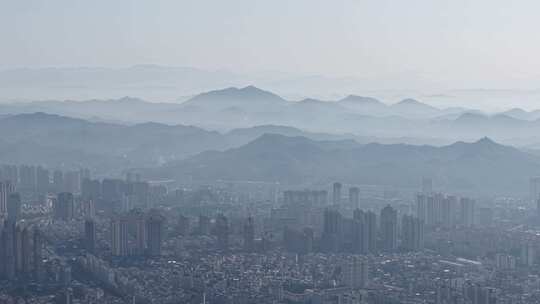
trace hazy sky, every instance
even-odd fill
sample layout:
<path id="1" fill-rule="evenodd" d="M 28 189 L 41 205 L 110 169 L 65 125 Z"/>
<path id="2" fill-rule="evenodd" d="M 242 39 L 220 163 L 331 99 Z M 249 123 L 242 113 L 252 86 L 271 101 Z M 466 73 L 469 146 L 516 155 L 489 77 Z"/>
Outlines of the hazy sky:
<path id="1" fill-rule="evenodd" d="M 440 86 L 448 88 L 515 88 L 540 89 L 540 17 L 540 1 L 534 0 L 392 0 L 355 1 L 351 0 L 182 0 L 139 1 L 131 0 L 0 0 L 0 68 L 51 66 L 125 66 L 144 63 L 217 69 L 225 68 L 237 71 L 252 70 L 274 70 L 334 76 L 354 76 L 396 81 L 413 79 L 418 87 Z"/>

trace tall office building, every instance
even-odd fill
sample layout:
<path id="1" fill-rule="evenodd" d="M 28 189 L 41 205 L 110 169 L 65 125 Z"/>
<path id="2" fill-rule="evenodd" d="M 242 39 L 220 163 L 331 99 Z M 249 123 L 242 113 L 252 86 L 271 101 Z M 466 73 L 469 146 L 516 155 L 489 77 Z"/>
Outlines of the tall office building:
<path id="1" fill-rule="evenodd" d="M 153 202 L 154 203 L 161 202 L 165 201 L 168 193 L 168 190 L 166 186 L 157 184 L 158 185 L 150 185 L 148 189 L 148 200 L 147 207 L 152 207 Z"/>
<path id="2" fill-rule="evenodd" d="M 352 187 L 350 188 L 349 189 L 349 204 L 355 208 L 359 208 L 359 188 L 357 187 Z"/>
<path id="3" fill-rule="evenodd" d="M 312 216 L 311 215 L 313 210 L 327 206 L 328 198 L 327 191 L 307 190 L 288 190 L 283 192 L 283 204 L 281 210 L 282 214 L 277 217 L 292 219 L 295 221 L 294 225 L 288 223 L 290 228 L 294 228 L 298 229 L 305 226 L 314 225 Z M 274 216 L 278 214 L 274 212 Z"/>
<path id="4" fill-rule="evenodd" d="M 367 246 L 366 251 L 370 253 L 376 253 L 378 249 L 377 248 L 377 231 L 378 233 L 377 224 L 377 216 L 375 212 L 371 211 L 368 211 L 364 213 L 364 224 L 365 234 L 367 237 L 367 243 L 366 241 Z"/>
<path id="5" fill-rule="evenodd" d="M 59 170 L 55 170 L 53 173 L 53 180 L 52 185 L 53 191 L 57 193 L 64 192 L 65 192 L 64 181 L 64 177 L 63 172 Z"/>
<path id="6" fill-rule="evenodd" d="M 537 217 L 540 218 L 540 199 L 539 197 L 536 201 L 537 208 L 536 212 L 537 210 Z"/>
<path id="7" fill-rule="evenodd" d="M 216 221 L 216 226 L 217 242 L 218 248 L 225 251 L 228 250 L 229 244 L 229 225 L 227 217 L 226 217 L 222 214 L 221 214 L 217 216 Z"/>
<path id="8" fill-rule="evenodd" d="M 149 206 L 150 200 L 150 185 L 146 182 L 139 182 L 141 181 L 132 183 L 132 192 L 134 199 L 133 205 L 136 207 L 145 208 L 151 207 Z"/>
<path id="9" fill-rule="evenodd" d="M 15 192 L 10 194 L 9 195 L 7 199 L 7 205 L 8 221 L 14 222 L 15 223 L 20 219 L 21 207 L 21 197 L 19 193 Z"/>
<path id="10" fill-rule="evenodd" d="M 333 200 L 332 203 L 336 205 L 340 204 L 342 195 L 341 190 L 342 192 L 342 184 L 338 182 L 335 182 L 333 185 L 333 197 L 332 195 Z"/>
<path id="11" fill-rule="evenodd" d="M 65 191 L 67 192 L 76 193 L 80 193 L 81 189 L 81 183 L 80 172 L 78 171 L 69 171 L 64 173 L 64 183 Z"/>
<path id="12" fill-rule="evenodd" d="M 303 254 L 307 254 L 313 252 L 314 241 L 315 235 L 313 228 L 309 227 L 303 228 L 302 247 L 301 253 Z"/>
<path id="13" fill-rule="evenodd" d="M 209 235 L 210 233 L 210 218 L 204 215 L 200 215 L 198 221 L 198 230 L 199 234 L 204 235 Z"/>
<path id="14" fill-rule="evenodd" d="M 323 229 L 323 233 L 336 234 L 340 233 L 341 218 L 342 217 L 339 211 L 333 209 L 327 208 L 324 213 L 324 218 Z"/>
<path id="15" fill-rule="evenodd" d="M 96 227 L 95 223 L 93 219 L 87 219 L 85 222 L 85 230 L 84 228 L 85 233 L 85 237 L 84 241 L 85 249 L 90 253 L 95 254 L 96 240 Z"/>
<path id="16" fill-rule="evenodd" d="M 5 226 L 5 222 L 2 222 L 0 228 L 0 278 L 4 278 L 5 276 L 5 266 L 6 268 L 5 261 L 6 257 L 5 256 L 6 252 L 5 251 L 5 244 L 6 240 L 4 238 L 5 231 L 4 230 Z"/>
<path id="17" fill-rule="evenodd" d="M 186 236 L 189 235 L 190 231 L 190 218 L 181 214 L 180 213 L 178 220 L 178 230 L 179 234 Z"/>
<path id="18" fill-rule="evenodd" d="M 531 201 L 536 201 L 536 199 L 540 198 L 540 176 L 535 176 L 537 177 L 531 177 L 529 181 L 529 196 Z"/>
<path id="19" fill-rule="evenodd" d="M 475 201 L 469 198 L 461 198 L 460 203 L 460 222 L 462 226 L 466 227 L 470 227 L 474 226 L 475 208 Z"/>
<path id="20" fill-rule="evenodd" d="M 382 240 L 382 248 L 384 251 L 391 252 L 397 250 L 397 237 L 398 233 L 397 229 L 397 211 L 389 205 L 388 205 L 381 210 L 380 221 L 380 228 Z"/>
<path id="21" fill-rule="evenodd" d="M 539 197 L 536 201 L 536 205 L 537 209 L 536 212 L 537 210 L 537 217 L 540 218 L 540 199 Z"/>
<path id="22" fill-rule="evenodd" d="M 457 198 L 456 196 L 447 196 L 442 200 L 441 207 L 441 223 L 443 227 L 448 229 L 449 228 L 453 227 L 455 225 L 456 217 L 456 212 L 458 203 Z"/>
<path id="23" fill-rule="evenodd" d="M 252 217 L 248 217 L 245 223 L 244 222 L 243 233 L 243 246 L 245 251 L 248 252 L 253 252 L 255 248 L 255 231 L 254 222 Z"/>
<path id="24" fill-rule="evenodd" d="M 402 219 L 402 246 L 405 250 L 412 251 L 418 251 L 423 249 L 424 245 L 424 223 L 419 219 L 409 215 L 404 215 Z"/>
<path id="25" fill-rule="evenodd" d="M 36 189 L 37 193 L 42 195 L 48 193 L 50 184 L 49 171 L 40 166 L 39 165 L 36 169 Z"/>
<path id="26" fill-rule="evenodd" d="M 285 227 L 283 234 L 283 239 L 284 247 L 287 251 L 292 252 L 303 255 L 312 252 L 313 248 L 313 230 L 310 228 L 306 228 L 301 231 L 296 229 Z"/>
<path id="27" fill-rule="evenodd" d="M 437 201 L 435 197 L 433 195 L 429 195 L 427 198 L 426 205 L 426 217 L 425 222 L 427 227 L 434 228 L 436 224 Z"/>
<path id="28" fill-rule="evenodd" d="M 133 233 L 135 241 L 134 252 L 137 255 L 144 255 L 146 250 L 149 236 L 147 233 L 147 224 L 146 217 L 140 209 L 135 209 L 130 211 L 130 220 L 131 232 Z"/>
<path id="29" fill-rule="evenodd" d="M 427 196 L 426 207 L 426 215 L 425 222 L 427 226 L 431 228 L 438 227 L 441 221 L 441 206 L 444 196 L 439 193 Z"/>
<path id="30" fill-rule="evenodd" d="M 536 261 L 536 252 L 534 244 L 528 241 L 525 241 L 521 246 L 521 257 L 520 261 L 522 265 L 526 266 L 530 266 L 529 267 L 534 265 Z"/>
<path id="31" fill-rule="evenodd" d="M 89 169 L 87 168 L 81 168 L 80 170 L 79 168 L 79 173 L 80 179 L 81 181 L 85 179 L 89 179 L 91 178 L 91 174 Z"/>
<path id="32" fill-rule="evenodd" d="M 37 281 L 41 281 L 42 267 L 42 263 L 43 259 L 42 255 L 43 245 L 43 239 L 41 233 L 41 231 L 36 228 L 34 228 L 33 233 L 33 249 L 32 247 L 33 252 L 32 256 L 33 270 L 34 279 Z"/>
<path id="33" fill-rule="evenodd" d="M 364 213 L 365 215 L 364 211 L 358 208 L 356 208 L 353 212 L 353 219 L 358 220 L 363 220 L 364 218 Z"/>
<path id="34" fill-rule="evenodd" d="M 0 215 L 4 215 L 8 212 L 7 207 L 7 203 L 9 195 L 15 191 L 14 183 L 7 181 L 3 182 L 0 182 Z"/>
<path id="35" fill-rule="evenodd" d="M 422 193 L 423 194 L 417 194 L 416 199 L 416 214 L 419 219 L 425 222 L 426 221 L 427 213 L 427 195 Z"/>
<path id="36" fill-rule="evenodd" d="M 68 221 L 74 219 L 74 198 L 72 193 L 66 192 L 62 192 L 64 193 L 59 193 L 55 201 L 53 201 L 53 205 L 54 217 L 59 220 Z"/>
<path id="37" fill-rule="evenodd" d="M 351 244 L 352 242 L 352 251 L 355 253 L 365 253 L 364 241 L 368 241 L 367 240 L 364 235 L 364 228 L 365 216 L 363 211 L 357 208 L 353 212 L 353 218 L 351 223 L 351 227 L 350 227 L 352 231 L 351 235 L 352 239 Z"/>
<path id="38" fill-rule="evenodd" d="M 33 256 L 32 243 L 32 231 L 29 226 L 25 226 L 22 230 L 21 235 L 21 252 L 22 272 L 25 277 L 31 277 L 32 261 Z"/>
<path id="39" fill-rule="evenodd" d="M 352 260 L 344 262 L 341 266 L 342 270 L 342 274 L 343 280 L 344 285 L 353 289 L 361 288 L 365 288 L 368 284 L 369 280 L 369 267 L 367 262 L 358 257 L 353 257 Z"/>
<path id="40" fill-rule="evenodd" d="M 352 238 L 353 252 L 363 254 L 374 252 L 374 248 L 370 248 L 370 240 L 373 236 L 375 239 L 377 235 L 371 236 L 370 233 L 376 233 L 376 227 L 371 228 L 370 224 L 376 225 L 375 220 L 371 218 L 375 214 L 371 212 L 365 212 L 357 208 L 353 213 L 352 230 L 353 228 Z"/>
<path id="41" fill-rule="evenodd" d="M 135 198 L 134 195 L 130 194 L 122 197 L 122 198 L 119 205 L 117 205 L 115 209 L 116 209 L 117 212 L 124 213 L 128 212 L 131 210 L 136 208 Z"/>
<path id="42" fill-rule="evenodd" d="M 329 252 L 336 252 L 341 249 L 342 241 L 342 230 L 343 222 L 341 214 L 336 210 L 328 208 L 324 211 L 323 230 L 321 238 L 321 246 L 324 251 Z"/>
<path id="43" fill-rule="evenodd" d="M 36 255 L 36 251 L 40 251 L 40 243 L 35 241 L 36 234 L 36 230 L 23 223 L 16 224 L 16 222 L 6 221 L 2 230 L 0 241 L 0 275 L 4 278 L 11 280 L 18 278 L 27 279 L 32 277 L 32 272 L 40 269 L 37 262 L 40 262 L 41 255 Z"/>
<path id="44" fill-rule="evenodd" d="M 89 199 L 84 201 L 81 203 L 81 209 L 82 213 L 85 218 L 89 218 L 91 219 L 95 218 L 96 213 L 95 204 L 93 199 Z"/>
<path id="45" fill-rule="evenodd" d="M 101 193 L 102 191 L 101 186 L 101 182 L 98 180 L 93 180 L 88 178 L 84 178 L 82 182 L 81 187 L 81 196 L 83 200 L 93 200 L 95 201 L 101 198 Z"/>
<path id="46" fill-rule="evenodd" d="M 3 165 L 1 168 L 0 173 L 1 171 L 0 181 L 6 181 L 10 182 L 14 185 L 18 185 L 19 178 L 18 169 L 16 165 Z"/>
<path id="47" fill-rule="evenodd" d="M 163 229 L 164 217 L 160 214 L 156 212 L 151 212 L 147 219 L 147 223 L 146 227 L 148 238 L 148 254 L 152 256 L 160 256 L 161 254 L 162 243 L 163 235 Z"/>
<path id="48" fill-rule="evenodd" d="M 14 252 L 15 262 L 15 271 L 16 275 L 20 275 L 22 272 L 23 259 L 22 232 L 23 228 L 21 224 L 16 224 L 15 227 L 15 235 L 14 239 L 15 241 L 14 246 L 15 254 Z"/>
<path id="49" fill-rule="evenodd" d="M 105 202 L 116 202 L 121 201 L 123 195 L 124 181 L 119 179 L 104 179 L 101 186 L 102 192 L 102 196 Z"/>
<path id="50" fill-rule="evenodd" d="M 433 191 L 433 182 L 431 178 L 424 177 L 423 179 L 422 177 L 422 193 L 425 194 L 431 194 Z"/>
<path id="51" fill-rule="evenodd" d="M 128 245 L 128 223 L 127 219 L 123 217 L 118 216 L 111 219 L 110 229 L 111 233 L 111 254 L 114 256 L 126 256 L 129 254 Z"/>
<path id="52" fill-rule="evenodd" d="M 35 192 L 36 188 L 36 180 L 37 182 L 36 173 L 36 167 L 32 166 L 22 165 L 19 168 L 20 187 L 19 188 L 21 192 Z"/>
<path id="53" fill-rule="evenodd" d="M 16 274 L 16 257 L 15 259 L 16 249 L 15 251 L 16 238 L 15 223 L 10 221 L 5 221 L 4 226 L 2 230 L 1 244 L 2 256 L 0 263 L 2 263 L 2 269 L 3 275 L 6 279 L 11 280 L 15 278 Z"/>

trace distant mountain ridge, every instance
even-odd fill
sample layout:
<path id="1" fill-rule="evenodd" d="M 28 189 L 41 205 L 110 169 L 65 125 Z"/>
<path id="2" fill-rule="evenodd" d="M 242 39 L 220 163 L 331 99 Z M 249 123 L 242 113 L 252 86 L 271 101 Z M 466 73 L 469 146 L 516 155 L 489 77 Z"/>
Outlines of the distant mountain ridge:
<path id="1" fill-rule="evenodd" d="M 393 104 L 386 104 L 375 98 L 353 95 L 331 101 L 309 98 L 298 101 L 287 100 L 274 93 L 251 86 L 245 87 L 231 87 L 207 92 L 193 96 L 183 103 L 153 103 L 130 97 L 111 100 L 92 100 L 76 102 L 68 101 L 49 101 L 11 104 L 0 104 L 0 116 L 21 113 L 43 112 L 101 122 L 120 124 L 144 123 L 149 121 L 173 125 L 193 125 L 204 129 L 225 132 L 235 129 L 267 125 L 287 126 L 316 133 L 349 134 L 364 138 L 373 137 L 381 139 L 389 138 L 408 138 L 416 142 L 434 143 L 433 139 L 447 143 L 459 140 L 471 140 L 484 136 L 488 136 L 500 142 L 521 146 L 527 146 L 538 143 L 536 138 L 540 131 L 540 122 L 535 117 L 540 111 L 529 112 L 517 109 L 491 115 L 473 109 L 459 108 L 440 109 L 413 99 L 406 99 Z"/>
<path id="2" fill-rule="evenodd" d="M 124 169 L 141 166 L 154 166 L 168 161 L 180 159 L 209 150 L 222 150 L 243 145 L 263 134 L 270 132 L 291 135 L 307 136 L 316 139 L 335 139 L 340 137 L 322 133 L 310 133 L 292 127 L 276 126 L 260 126 L 253 128 L 236 129 L 226 133 L 205 130 L 194 126 L 176 125 L 149 122 L 130 125 L 102 122 L 94 122 L 82 119 L 40 112 L 0 116 L 0 129 L 11 130 L 3 135 L 0 150 L 0 163 L 29 163 L 42 164 L 50 167 L 61 166 L 78 166 L 85 163 L 107 170 L 107 166 L 103 167 L 100 163 L 107 164 L 112 169 Z M 35 150 L 44 151 L 56 151 L 53 153 L 28 153 Z M 64 160 L 53 155 L 66 155 Z"/>
<path id="3" fill-rule="evenodd" d="M 149 177 L 188 179 L 204 181 L 215 179 L 272 181 L 293 185 L 307 185 L 315 183 L 328 183 L 335 180 L 356 184 L 392 185 L 398 187 L 416 187 L 421 176 L 432 176 L 443 187 L 457 191 L 515 193 L 526 192 L 528 177 L 540 175 L 540 157 L 509 146 L 501 145 L 486 137 L 471 143 L 461 141 L 442 146 L 398 144 L 366 143 L 368 139 L 350 134 L 336 135 L 325 133 L 308 132 L 288 126 L 268 125 L 238 129 L 223 133 L 205 130 L 194 126 L 172 125 L 150 122 L 131 125 L 97 122 L 38 112 L 0 117 L 0 128 L 5 130 L 0 148 L 0 163 L 29 163 L 45 165 L 52 168 L 90 166 L 103 173 L 143 167 L 150 168 L 142 172 Z M 500 117 L 480 117 L 481 120 L 498 121 Z"/>
<path id="4" fill-rule="evenodd" d="M 152 177 L 162 177 L 184 179 L 188 177 L 201 181 L 210 181 L 215 179 L 277 182 L 287 185 L 304 185 L 324 183 L 330 183 L 337 180 L 352 184 L 390 185 L 415 188 L 422 176 L 432 176 L 438 184 L 447 189 L 460 192 L 477 192 L 486 194 L 505 193 L 526 193 L 528 177 L 540 174 L 540 158 L 509 146 L 499 145 L 487 137 L 471 143 L 460 142 L 440 147 L 399 144 L 350 144 L 345 142 L 325 141 L 315 141 L 302 137 L 290 137 L 273 134 L 265 134 L 243 146 L 221 152 L 203 153 L 182 161 L 170 163 L 160 168 L 147 171 Z"/>

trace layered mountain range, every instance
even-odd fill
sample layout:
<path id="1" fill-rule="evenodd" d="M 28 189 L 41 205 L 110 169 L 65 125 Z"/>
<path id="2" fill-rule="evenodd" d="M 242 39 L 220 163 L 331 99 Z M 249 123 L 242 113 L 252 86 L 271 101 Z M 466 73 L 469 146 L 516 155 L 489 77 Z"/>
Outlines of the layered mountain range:
<path id="1" fill-rule="evenodd" d="M 401 142 L 433 144 L 448 144 L 459 140 L 472 141 L 483 136 L 487 136 L 499 142 L 534 149 L 540 147 L 537 135 L 540 131 L 540 111 L 527 111 L 515 108 L 499 113 L 487 114 L 475 109 L 457 108 L 440 109 L 413 99 L 406 99 L 393 104 L 386 104 L 374 98 L 351 95 L 338 100 L 326 101 L 308 98 L 298 101 L 287 100 L 275 94 L 252 86 L 241 88 L 229 88 L 207 92 L 192 97 L 182 103 L 154 103 L 135 98 L 128 97 L 112 100 L 65 101 L 46 101 L 0 104 L 0 115 L 42 112 L 85 119 L 91 121 L 124 124 L 132 124 L 150 122 L 174 125 L 191 125 L 206 129 L 224 132 L 238 128 L 247 128 L 264 125 L 273 125 L 286 126 L 319 133 L 340 134 L 353 134 L 358 137 L 371 138 L 376 141 L 387 142 L 391 139 L 408 139 Z"/>
<path id="2" fill-rule="evenodd" d="M 280 183 L 289 186 L 306 186 L 339 180 L 346 183 L 393 186 L 398 187 L 416 187 L 423 176 L 433 177 L 439 186 L 452 191 L 491 193 L 526 193 L 528 177 L 540 175 L 540 157 L 532 153 L 497 143 L 487 137 L 470 143 L 460 142 L 438 146 L 383 143 L 369 143 L 369 139 L 350 135 L 339 135 L 309 132 L 290 127 L 270 125 L 238 129 L 225 132 L 210 131 L 193 126 L 144 123 L 129 125 L 101 122 L 95 122 L 51 114 L 34 113 L 9 115 L 0 118 L 0 128 L 4 130 L 0 145 L 0 163 L 25 163 L 44 165 L 48 167 L 91 167 L 96 173 L 107 174 L 129 170 L 135 170 L 152 179 L 175 179 L 179 181 L 213 182 L 217 180 L 258 181 Z"/>
<path id="3" fill-rule="evenodd" d="M 0 163 L 39 163 L 50 167 L 90 167 L 103 174 L 136 169 L 148 177 L 207 182 L 218 180 L 240 180 L 274 182 L 300 186 L 337 180 L 353 184 L 369 184 L 408 187 L 416 186 L 421 176 L 431 176 L 443 187 L 460 191 L 485 192 L 492 191 L 526 193 L 527 178 L 540 174 L 539 144 L 540 112 L 515 108 L 499 113 L 487 114 L 474 109 L 456 108 L 438 108 L 413 99 L 405 99 L 391 105 L 374 98 L 352 95 L 336 100 L 305 99 L 293 101 L 253 86 L 240 88 L 233 87 L 198 94 L 180 103 L 155 103 L 128 97 L 112 100 L 58 101 L 39 101 L 0 104 L 0 129 L 4 130 L 0 143 Z"/>
<path id="4" fill-rule="evenodd" d="M 152 122 L 128 125 L 104 122 L 97 122 L 40 112 L 24 114 L 8 115 L 0 117 L 0 129 L 4 130 L 0 140 L 2 144 L 0 148 L 0 162 L 9 163 L 27 163 L 44 164 L 48 166 L 85 166 L 99 167 L 103 170 L 123 169 L 139 166 L 153 166 L 195 155 L 208 150 L 222 150 L 243 145 L 266 133 L 273 133 L 291 136 L 306 136 L 313 139 L 330 139 L 347 138 L 328 134 L 305 132 L 295 128 L 279 126 L 259 126 L 251 128 L 236 129 L 223 133 L 185 125 L 169 125 Z"/>

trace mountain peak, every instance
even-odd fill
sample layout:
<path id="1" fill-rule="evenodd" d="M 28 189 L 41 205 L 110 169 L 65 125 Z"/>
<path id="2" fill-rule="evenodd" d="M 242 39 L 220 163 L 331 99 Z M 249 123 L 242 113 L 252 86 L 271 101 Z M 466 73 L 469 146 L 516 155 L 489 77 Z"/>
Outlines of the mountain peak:
<path id="1" fill-rule="evenodd" d="M 322 103 L 326 103 L 327 102 L 318 99 L 310 98 L 306 98 L 301 100 L 297 103 L 305 103 L 305 104 L 309 103 L 318 104 Z"/>
<path id="2" fill-rule="evenodd" d="M 382 102 L 375 98 L 355 95 L 348 95 L 348 96 L 338 101 L 338 102 L 343 103 L 350 103 L 359 104 L 380 105 L 384 105 Z"/>
<path id="3" fill-rule="evenodd" d="M 534 112 L 529 112 L 521 108 L 513 108 L 508 110 L 501 113 L 499 114 L 503 114 L 511 117 L 516 119 L 525 120 L 533 120 L 538 117 L 536 116 Z"/>
<path id="4" fill-rule="evenodd" d="M 418 105 L 422 104 L 422 105 L 424 104 L 419 101 L 415 99 L 409 98 L 405 98 L 407 99 L 404 99 L 397 103 L 398 104 L 406 105 L 411 104 L 411 105 L 415 104 L 413 105 Z"/>
<path id="5" fill-rule="evenodd" d="M 395 104 L 394 105 L 394 106 L 398 106 L 417 107 L 421 107 L 433 109 L 437 109 L 436 108 L 428 104 L 424 103 L 412 98 L 408 98 L 404 99 Z"/>
<path id="6" fill-rule="evenodd" d="M 258 93 L 263 92 L 267 92 L 253 85 L 249 85 L 245 87 L 238 90 L 249 92 L 254 92 Z"/>
<path id="7" fill-rule="evenodd" d="M 391 105 L 390 107 L 394 112 L 395 115 L 402 116 L 426 117 L 427 116 L 435 116 L 440 114 L 440 109 L 411 98 L 401 100 L 400 102 Z"/>
<path id="8" fill-rule="evenodd" d="M 455 121 L 464 121 L 462 122 L 477 121 L 482 120 L 487 118 L 488 117 L 482 114 L 469 112 L 465 112 L 456 118 Z"/>
<path id="9" fill-rule="evenodd" d="M 274 98 L 282 100 L 282 98 L 277 95 L 272 93 L 268 91 L 263 90 L 254 86 L 250 85 L 242 88 L 233 87 L 229 87 L 224 89 L 211 91 L 199 94 L 190 100 L 196 99 L 200 99 L 204 97 L 219 97 L 228 98 L 233 97 L 237 98 L 242 97 L 257 97 Z"/>
<path id="10" fill-rule="evenodd" d="M 481 155 L 477 153 L 487 152 L 487 151 L 491 152 L 495 151 L 500 152 L 506 152 L 514 149 L 512 148 L 498 143 L 486 136 L 481 138 L 474 142 L 467 142 L 459 141 L 446 147 L 458 148 L 457 149 L 470 155 L 474 154 L 477 155 Z"/>
<path id="11" fill-rule="evenodd" d="M 275 133 L 264 133 L 249 143 L 247 144 L 262 143 L 271 143 L 275 144 L 277 142 L 292 142 L 298 140 L 309 141 L 306 137 L 298 136 L 292 137 L 279 134 Z"/>
<path id="12" fill-rule="evenodd" d="M 251 85 L 242 88 L 232 87 L 227 88 L 220 90 L 216 90 L 203 93 L 194 97 L 195 99 L 199 96 L 212 95 L 217 97 L 221 97 L 228 98 L 226 97 L 241 98 L 273 98 L 282 100 L 281 97 L 271 92 L 263 90 L 257 87 Z"/>
<path id="13" fill-rule="evenodd" d="M 474 144 L 481 145 L 498 145 L 497 143 L 488 137 L 483 137 L 474 143 Z"/>
<path id="14" fill-rule="evenodd" d="M 192 105 L 205 106 L 213 110 L 234 107 L 249 107 L 258 105 L 263 106 L 282 105 L 286 103 L 287 101 L 275 94 L 271 92 L 263 90 L 251 85 L 242 88 L 232 87 L 206 92 L 195 96 L 183 103 L 183 104 L 188 106 Z"/>

